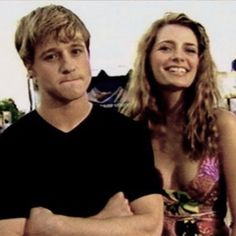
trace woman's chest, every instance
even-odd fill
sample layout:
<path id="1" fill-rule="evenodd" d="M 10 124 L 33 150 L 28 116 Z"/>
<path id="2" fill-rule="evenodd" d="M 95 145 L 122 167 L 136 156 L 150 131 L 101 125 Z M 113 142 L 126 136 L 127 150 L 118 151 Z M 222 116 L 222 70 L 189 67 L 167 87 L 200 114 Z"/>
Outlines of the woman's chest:
<path id="1" fill-rule="evenodd" d="M 165 143 L 165 147 L 163 147 L 163 140 L 157 140 L 159 141 L 152 142 L 155 160 L 155 167 L 160 170 L 163 178 L 164 188 L 171 189 L 185 189 L 193 179 L 197 176 L 199 168 L 200 161 L 191 160 L 183 150 L 182 147 L 178 141 L 174 143 Z"/>
<path id="2" fill-rule="evenodd" d="M 177 158 L 174 161 L 171 156 L 169 159 L 166 155 L 162 156 L 158 155 L 160 156 L 154 158 L 159 160 L 155 161 L 155 165 L 160 171 L 163 178 L 164 188 L 167 189 L 182 189 L 182 190 L 186 189 L 190 182 L 194 180 L 198 174 L 199 164 L 199 162 L 198 162 L 187 160 L 185 162 L 181 161 Z"/>

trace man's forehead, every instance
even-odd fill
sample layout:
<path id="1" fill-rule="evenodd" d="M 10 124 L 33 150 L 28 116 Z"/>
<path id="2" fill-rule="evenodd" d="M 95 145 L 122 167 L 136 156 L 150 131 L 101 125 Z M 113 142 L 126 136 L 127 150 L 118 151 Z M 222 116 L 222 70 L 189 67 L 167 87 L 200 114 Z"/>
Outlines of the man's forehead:
<path id="1" fill-rule="evenodd" d="M 82 32 L 77 31 L 73 36 L 71 35 L 66 35 L 66 33 L 52 34 L 51 34 L 47 36 L 38 43 L 41 45 L 46 46 L 53 43 L 80 43 L 84 44 L 85 42 L 83 37 L 81 33 Z"/>

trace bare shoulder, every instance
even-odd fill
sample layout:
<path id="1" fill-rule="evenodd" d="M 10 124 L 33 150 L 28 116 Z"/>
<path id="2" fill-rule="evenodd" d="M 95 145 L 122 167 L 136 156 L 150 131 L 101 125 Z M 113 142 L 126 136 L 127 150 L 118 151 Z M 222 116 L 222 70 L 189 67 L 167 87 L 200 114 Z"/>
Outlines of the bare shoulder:
<path id="1" fill-rule="evenodd" d="M 233 112 L 223 109 L 217 109 L 216 112 L 217 122 L 218 128 L 220 132 L 226 132 L 231 130 L 231 129 L 235 130 L 236 128 L 236 116 Z"/>
<path id="2" fill-rule="evenodd" d="M 217 119 L 217 123 L 219 135 L 219 142 L 221 151 L 224 157 L 224 159 L 227 159 L 235 156 L 236 148 L 236 138 L 235 140 L 236 134 L 236 115 L 232 112 L 226 110 L 220 109 L 216 112 Z"/>

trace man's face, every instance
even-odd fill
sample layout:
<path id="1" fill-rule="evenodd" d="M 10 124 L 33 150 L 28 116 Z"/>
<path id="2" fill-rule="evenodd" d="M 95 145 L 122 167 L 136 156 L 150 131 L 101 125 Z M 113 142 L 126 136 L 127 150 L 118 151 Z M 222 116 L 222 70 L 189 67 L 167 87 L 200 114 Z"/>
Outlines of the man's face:
<path id="1" fill-rule="evenodd" d="M 35 49 L 34 63 L 30 67 L 34 77 L 37 81 L 38 86 L 41 99 L 52 100 L 56 100 L 62 102 L 67 102 L 78 99 L 85 96 L 88 87 L 91 81 L 91 71 L 88 51 L 80 33 L 79 32 L 74 40 L 66 42 L 57 41 L 52 37 L 48 37 L 41 43 L 36 46 Z"/>

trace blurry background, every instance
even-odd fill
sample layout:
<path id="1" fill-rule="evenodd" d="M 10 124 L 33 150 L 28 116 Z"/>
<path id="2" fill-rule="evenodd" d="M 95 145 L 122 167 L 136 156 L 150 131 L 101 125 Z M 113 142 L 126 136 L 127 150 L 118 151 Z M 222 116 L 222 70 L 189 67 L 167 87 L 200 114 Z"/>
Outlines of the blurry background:
<path id="1" fill-rule="evenodd" d="M 70 1 L 66 0 L 62 1 L 14 0 L 0 0 L 0 70 L 0 99 L 10 98 L 14 100 L 18 108 L 26 112 L 30 110 L 27 85 L 26 71 L 14 47 L 14 34 L 18 20 L 24 15 L 39 6 L 43 6 L 51 3 L 63 5 L 78 14 L 87 26 L 92 36 L 91 41 L 91 59 L 93 76 L 96 76 L 101 70 L 105 70 L 108 75 L 113 76 L 127 74 L 132 65 L 137 42 L 141 35 L 152 22 L 168 11 L 184 12 L 194 19 L 201 22 L 205 27 L 210 37 L 212 53 L 220 74 L 220 86 L 224 94 L 234 94 L 236 89 L 235 75 L 232 71 L 232 63 L 236 56 L 236 29 L 235 25 L 236 19 L 236 1 L 156 1 L 138 0 L 130 1 L 126 0 L 120 1 L 90 1 Z"/>

